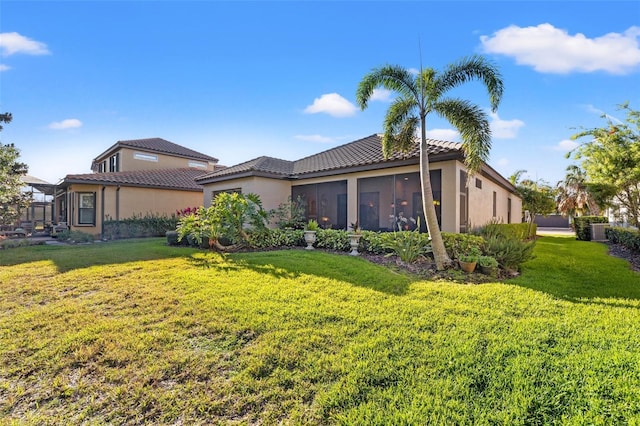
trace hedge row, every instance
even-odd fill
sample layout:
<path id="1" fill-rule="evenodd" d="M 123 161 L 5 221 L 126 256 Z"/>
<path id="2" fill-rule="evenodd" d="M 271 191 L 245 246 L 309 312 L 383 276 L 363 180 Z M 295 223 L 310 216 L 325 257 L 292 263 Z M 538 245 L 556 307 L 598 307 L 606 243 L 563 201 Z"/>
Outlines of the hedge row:
<path id="1" fill-rule="evenodd" d="M 576 236 L 577 240 L 587 241 L 591 241 L 591 223 L 608 223 L 609 221 L 608 217 L 598 216 L 581 216 L 573 218 L 574 229 Z"/>
<path id="2" fill-rule="evenodd" d="M 144 216 L 135 216 L 131 218 L 120 220 L 108 220 L 104 221 L 104 231 L 103 238 L 110 240 L 147 237 L 158 237 L 165 236 L 168 231 L 172 231 L 176 229 L 178 222 L 178 218 L 174 215 L 170 216 L 162 215 L 148 214 Z"/>
<path id="3" fill-rule="evenodd" d="M 617 227 L 613 227 L 605 229 L 605 234 L 609 241 L 617 244 L 621 244 L 636 252 L 640 252 L 640 231 L 627 228 Z"/>

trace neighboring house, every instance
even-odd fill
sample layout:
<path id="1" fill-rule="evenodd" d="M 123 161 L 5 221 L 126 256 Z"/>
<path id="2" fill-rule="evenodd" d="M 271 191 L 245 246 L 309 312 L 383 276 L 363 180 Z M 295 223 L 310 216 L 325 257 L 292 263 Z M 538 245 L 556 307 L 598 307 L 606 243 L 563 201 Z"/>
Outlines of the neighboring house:
<path id="1" fill-rule="evenodd" d="M 255 193 L 260 196 L 265 210 L 274 209 L 290 197 L 294 200 L 300 199 L 305 205 L 307 219 L 316 219 L 324 228 L 345 229 L 357 221 L 363 230 L 415 229 L 418 225 L 425 230 L 419 172 L 419 146 L 407 154 L 396 154 L 385 160 L 381 147 L 381 135 L 374 135 L 295 161 L 290 161 L 267 157 L 261 157 L 198 177 L 195 181 L 204 186 L 204 205 L 210 205 L 214 197 L 221 192 Z M 494 220 L 508 223 L 521 221 L 522 203 L 513 185 L 488 165 L 484 165 L 481 171 L 467 183 L 467 174 L 463 162 L 463 154 L 459 143 L 429 140 L 430 175 L 438 218 L 442 230 L 448 232 L 465 232 L 474 226 L 480 226 Z"/>
<path id="2" fill-rule="evenodd" d="M 60 222 L 66 223 L 73 230 L 78 230 L 96 235 L 102 235 L 104 221 L 108 219 L 120 220 L 139 215 L 151 214 L 170 215 L 183 208 L 201 206 L 203 197 L 203 187 L 195 182 L 196 178 L 224 167 L 217 165 L 218 159 L 159 138 L 134 140 L 119 141 L 93 160 L 92 169 L 95 173 L 68 175 L 56 186 L 55 210 Z"/>

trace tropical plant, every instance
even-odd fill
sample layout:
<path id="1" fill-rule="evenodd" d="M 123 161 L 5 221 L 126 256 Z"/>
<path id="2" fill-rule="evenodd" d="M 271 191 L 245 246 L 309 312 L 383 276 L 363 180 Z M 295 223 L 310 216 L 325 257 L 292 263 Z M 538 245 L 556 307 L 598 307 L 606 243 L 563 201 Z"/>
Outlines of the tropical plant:
<path id="1" fill-rule="evenodd" d="M 27 174 L 28 169 L 27 165 L 18 161 L 20 154 L 18 149 L 12 144 L 4 145 L 0 142 L 0 224 L 11 224 L 19 217 L 21 209 L 26 208 L 31 200 L 32 193 L 28 192 L 22 192 L 23 183 L 21 177 Z M 10 123 L 13 116 L 9 113 L 0 114 L 0 123 L 6 123 Z M 0 124 L 0 132 L 3 126 Z"/>
<path id="2" fill-rule="evenodd" d="M 249 240 L 248 231 L 264 229 L 267 218 L 267 214 L 262 207 L 261 201 L 256 194 L 220 193 L 215 198 L 212 206 L 208 208 L 200 207 L 196 212 L 181 218 L 177 228 L 180 240 L 186 237 L 191 238 L 200 246 L 204 238 L 208 238 L 209 246 L 222 251 L 234 251 L 246 245 Z"/>
<path id="3" fill-rule="evenodd" d="M 566 177 L 556 185 L 557 191 L 556 199 L 557 203 L 557 208 L 560 213 L 571 216 L 594 215 L 600 214 L 600 208 L 587 180 L 586 173 L 578 165 L 569 165 L 566 170 Z"/>
<path id="4" fill-rule="evenodd" d="M 305 224 L 305 210 L 304 203 L 299 195 L 295 201 L 290 195 L 286 202 L 282 203 L 276 208 L 269 211 L 269 217 L 272 218 L 276 226 L 281 229 L 289 228 L 298 229 L 302 229 Z"/>
<path id="5" fill-rule="evenodd" d="M 309 220 L 305 227 L 305 230 L 310 231 L 316 231 L 321 228 L 319 226 L 319 225 L 317 221 L 313 219 L 312 219 L 310 220 Z"/>
<path id="6" fill-rule="evenodd" d="M 640 111 L 630 109 L 628 103 L 623 103 L 619 108 L 627 112 L 626 122 L 621 122 L 608 115 L 603 115 L 607 120 L 607 125 L 604 127 L 588 129 L 575 134 L 571 138 L 575 140 L 587 136 L 592 138 L 589 142 L 583 143 L 566 155 L 581 161 L 581 166 L 585 170 L 590 182 L 603 185 L 610 185 L 615 188 L 613 202 L 625 208 L 629 223 L 640 228 Z"/>
<path id="7" fill-rule="evenodd" d="M 388 233 L 388 238 L 384 239 L 383 247 L 391 252 L 385 255 L 388 256 L 395 254 L 403 263 L 412 263 L 416 262 L 418 258 L 432 252 L 432 248 L 426 234 L 420 234 L 417 229 L 412 231 L 397 231 L 392 233 Z"/>
<path id="8" fill-rule="evenodd" d="M 427 228 L 432 240 L 436 269 L 441 270 L 452 263 L 446 251 L 437 219 L 429 173 L 429 163 L 426 133 L 426 116 L 432 112 L 446 119 L 460 132 L 465 161 L 470 176 L 477 172 L 488 158 L 491 145 L 491 132 L 486 112 L 480 107 L 466 100 L 446 96 L 448 91 L 472 80 L 482 81 L 488 92 L 492 111 L 496 111 L 503 93 L 503 81 L 497 67 L 481 56 L 471 56 L 448 66 L 444 71 L 438 72 L 431 68 L 421 69 L 417 75 L 402 67 L 389 65 L 374 69 L 360 81 L 356 94 L 357 102 L 362 110 L 366 109 L 375 89 L 382 87 L 395 92 L 399 95 L 392 103 L 385 116 L 382 143 L 383 154 L 387 157 L 395 151 L 407 152 L 415 147 L 417 130 L 420 127 L 420 170 L 423 206 L 426 218 Z"/>

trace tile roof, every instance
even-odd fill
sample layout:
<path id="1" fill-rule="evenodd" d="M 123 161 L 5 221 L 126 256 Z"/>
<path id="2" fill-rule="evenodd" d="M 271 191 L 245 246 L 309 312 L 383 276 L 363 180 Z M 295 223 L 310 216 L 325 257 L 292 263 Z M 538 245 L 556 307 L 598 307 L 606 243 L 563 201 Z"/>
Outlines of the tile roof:
<path id="1" fill-rule="evenodd" d="M 152 152 L 179 156 L 193 159 L 197 159 L 217 163 L 218 159 L 210 156 L 190 149 L 174 143 L 160 138 L 146 138 L 148 139 L 125 140 L 119 141 L 93 160 L 95 161 L 103 157 L 113 151 L 119 148 L 124 147 Z"/>
<path id="2" fill-rule="evenodd" d="M 397 153 L 385 159 L 382 151 L 381 142 L 382 138 L 380 134 L 375 134 L 295 161 L 288 161 L 264 156 L 218 171 L 211 172 L 198 178 L 198 182 L 211 182 L 220 179 L 235 177 L 239 175 L 269 175 L 273 177 L 287 177 L 292 178 L 307 175 L 372 165 L 390 163 L 401 161 L 419 161 L 419 146 L 417 142 L 413 150 L 407 153 Z M 457 143 L 428 139 L 429 155 L 448 154 L 461 155 L 461 144 Z"/>
<path id="3" fill-rule="evenodd" d="M 196 183 L 195 179 L 206 173 L 205 170 L 190 168 L 180 168 L 176 169 L 160 169 L 154 170 L 132 171 L 67 175 L 64 179 L 62 185 L 76 183 L 112 185 L 134 186 L 167 189 L 172 189 L 194 191 L 202 191 L 202 186 Z"/>

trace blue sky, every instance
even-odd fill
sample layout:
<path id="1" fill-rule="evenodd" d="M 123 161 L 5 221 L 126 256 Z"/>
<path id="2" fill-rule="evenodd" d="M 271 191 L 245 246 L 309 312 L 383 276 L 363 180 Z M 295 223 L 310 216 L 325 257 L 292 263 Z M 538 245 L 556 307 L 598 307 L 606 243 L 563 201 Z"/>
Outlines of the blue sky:
<path id="1" fill-rule="evenodd" d="M 505 81 L 505 93 L 497 114 L 492 116 L 493 146 L 489 163 L 506 177 L 523 168 L 530 177 L 556 184 L 570 162 L 563 155 L 576 144 L 568 139 L 581 127 L 589 128 L 604 125 L 603 112 L 624 120 L 616 106 L 628 100 L 632 108 L 640 109 L 640 1 L 481 2 L 477 1 L 341 2 L 95 1 L 1 1 L 0 6 L 0 112 L 12 112 L 14 119 L 0 134 L 1 143 L 14 143 L 30 168 L 30 174 L 53 183 L 69 174 L 90 172 L 91 160 L 118 140 L 160 137 L 213 156 L 229 166 L 263 155 L 295 160 L 381 131 L 384 114 L 391 98 L 383 90 L 364 112 L 355 107 L 355 92 L 360 79 L 373 68 L 386 64 L 440 69 L 465 56 L 482 53 L 498 66 Z M 431 138 L 459 141 L 450 124 L 430 115 L 426 125 Z M 490 105 L 482 86 L 473 82 L 451 93 L 486 107 Z"/>

